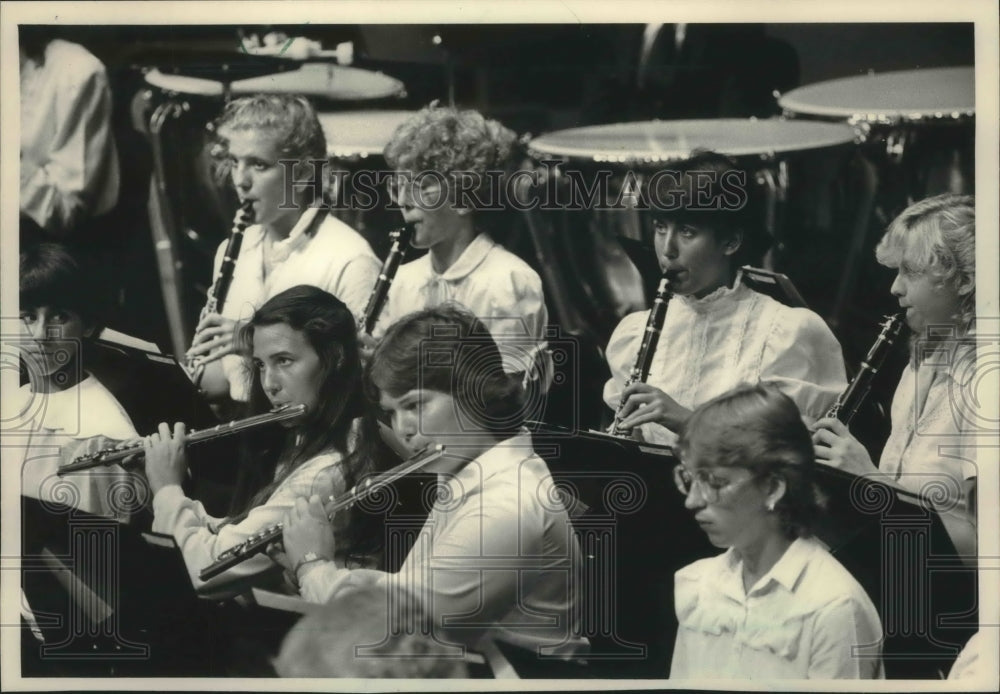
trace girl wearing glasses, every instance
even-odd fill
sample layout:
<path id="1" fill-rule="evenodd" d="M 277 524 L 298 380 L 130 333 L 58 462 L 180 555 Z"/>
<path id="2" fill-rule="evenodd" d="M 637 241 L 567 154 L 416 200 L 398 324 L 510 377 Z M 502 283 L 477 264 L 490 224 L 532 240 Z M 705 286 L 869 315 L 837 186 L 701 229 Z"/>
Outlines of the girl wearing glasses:
<path id="1" fill-rule="evenodd" d="M 390 189 L 396 203 L 400 205 L 405 222 L 413 227 L 412 247 L 429 251 L 426 255 L 401 267 L 393 284 L 376 335 L 408 313 L 450 302 L 464 306 L 481 320 L 499 344 L 507 373 L 524 373 L 529 380 L 549 379 L 549 358 L 543 333 L 548 319 L 540 277 L 528 264 L 496 243 L 482 227 L 479 207 L 499 205 L 501 182 L 515 141 L 515 134 L 495 120 L 486 120 L 479 112 L 430 105 L 399 126 L 384 152 L 387 162 L 397 171 Z"/>
<path id="2" fill-rule="evenodd" d="M 355 317 L 362 314 L 381 267 L 365 238 L 330 214 L 321 197 L 326 184 L 324 167 L 314 162 L 326 162 L 326 140 L 315 110 L 306 98 L 292 95 L 264 94 L 236 99 L 228 104 L 216 124 L 220 149 L 240 201 L 253 203 L 253 223 L 246 230 L 227 299 L 220 314 L 211 312 L 200 321 L 187 356 L 206 364 L 201 387 L 215 401 L 247 401 L 251 384 L 235 342 L 236 327 L 248 321 L 255 310 L 267 300 L 290 287 L 307 284 L 324 290 L 342 300 Z M 216 253 L 213 277 L 218 277 L 227 244 L 224 240 Z"/>
<path id="3" fill-rule="evenodd" d="M 860 585 L 809 531 L 818 510 L 810 480 L 813 452 L 809 434 L 793 401 L 771 386 L 741 386 L 698 407 L 685 425 L 677 447 L 682 463 L 675 469 L 675 480 L 689 510 L 715 546 L 727 549 L 722 555 L 698 561 L 678 571 L 675 577 L 675 605 L 679 624 L 670 678 L 756 679 L 883 678 L 881 655 L 882 628 L 876 609 Z"/>
<path id="4" fill-rule="evenodd" d="M 661 271 L 672 276 L 672 298 L 647 380 L 622 388 L 640 350 L 649 314 L 648 310 L 627 315 L 616 328 L 605 351 L 612 374 L 604 389 L 604 402 L 614 410 L 624 397 L 622 426 L 648 441 L 670 446 L 693 408 L 741 383 L 772 382 L 788 395 L 811 421 L 822 417 L 847 385 L 841 347 L 823 320 L 809 309 L 789 307 L 751 289 L 741 282 L 740 267 L 757 261 L 768 242 L 748 207 L 746 174 L 727 157 L 705 151 L 661 177 L 659 185 L 648 185 L 649 205 L 654 207 L 655 251 Z"/>

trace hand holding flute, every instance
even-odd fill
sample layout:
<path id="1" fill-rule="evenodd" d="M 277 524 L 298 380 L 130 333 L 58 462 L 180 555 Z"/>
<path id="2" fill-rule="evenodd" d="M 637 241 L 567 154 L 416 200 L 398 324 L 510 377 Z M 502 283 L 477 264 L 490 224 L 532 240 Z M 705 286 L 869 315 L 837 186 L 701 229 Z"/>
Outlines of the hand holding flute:
<path id="1" fill-rule="evenodd" d="M 145 456 L 145 472 L 151 490 L 154 495 L 161 489 L 172 484 L 179 485 L 184 481 L 188 469 L 185 451 L 186 437 L 185 425 L 179 422 L 175 424 L 172 434 L 169 425 L 165 422 L 160 424 L 157 432 L 143 438 L 143 449 Z"/>

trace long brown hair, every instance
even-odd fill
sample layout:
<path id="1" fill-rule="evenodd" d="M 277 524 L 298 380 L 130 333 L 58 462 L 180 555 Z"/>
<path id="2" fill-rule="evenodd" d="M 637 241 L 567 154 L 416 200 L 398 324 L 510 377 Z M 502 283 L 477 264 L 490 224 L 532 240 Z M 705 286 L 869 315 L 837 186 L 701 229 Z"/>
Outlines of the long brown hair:
<path id="1" fill-rule="evenodd" d="M 261 504 L 302 464 L 322 453 L 337 451 L 343 456 L 342 469 L 347 485 L 352 486 L 364 461 L 348 454 L 348 439 L 353 419 L 362 413 L 361 369 L 354 316 L 342 301 L 317 287 L 300 285 L 281 292 L 266 302 L 240 331 L 239 340 L 246 352 L 251 352 L 255 328 L 282 323 L 303 333 L 320 360 L 322 371 L 318 386 L 318 407 L 306 414 L 302 422 L 286 432 L 274 429 L 245 438 L 243 456 L 236 490 L 230 510 L 233 522 L 238 522 L 253 508 Z M 246 365 L 251 371 L 251 391 L 248 415 L 268 411 L 269 404 L 262 387 L 259 371 L 253 369 L 248 358 Z M 282 471 L 275 476 L 280 463 Z"/>

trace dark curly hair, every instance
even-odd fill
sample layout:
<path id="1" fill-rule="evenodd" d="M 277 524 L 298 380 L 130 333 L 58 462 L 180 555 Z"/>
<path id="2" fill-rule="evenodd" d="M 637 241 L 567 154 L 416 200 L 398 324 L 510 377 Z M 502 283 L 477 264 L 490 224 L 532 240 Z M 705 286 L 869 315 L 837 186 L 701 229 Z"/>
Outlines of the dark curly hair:
<path id="1" fill-rule="evenodd" d="M 773 477 L 785 480 L 786 491 L 774 508 L 788 537 L 803 537 L 811 534 L 819 513 L 819 498 L 813 482 L 814 451 L 810 435 L 794 402 L 775 387 L 761 384 L 739 386 L 699 406 L 684 425 L 677 447 L 682 456 L 696 450 L 699 456 L 709 460 L 715 465 L 747 468 L 759 478 Z"/>

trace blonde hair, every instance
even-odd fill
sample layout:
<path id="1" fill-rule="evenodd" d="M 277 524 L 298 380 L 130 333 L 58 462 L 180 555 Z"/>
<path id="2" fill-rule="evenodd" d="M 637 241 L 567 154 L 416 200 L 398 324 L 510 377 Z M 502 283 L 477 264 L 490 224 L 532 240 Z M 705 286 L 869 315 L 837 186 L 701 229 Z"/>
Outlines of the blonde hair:
<path id="1" fill-rule="evenodd" d="M 950 283 L 963 295 L 959 317 L 964 333 L 972 329 L 975 319 L 975 202 L 973 196 L 950 194 L 942 194 L 915 203 L 902 212 L 891 224 L 876 248 L 876 257 L 879 263 L 887 267 L 900 269 L 902 273 L 931 275 L 943 284 Z"/>

